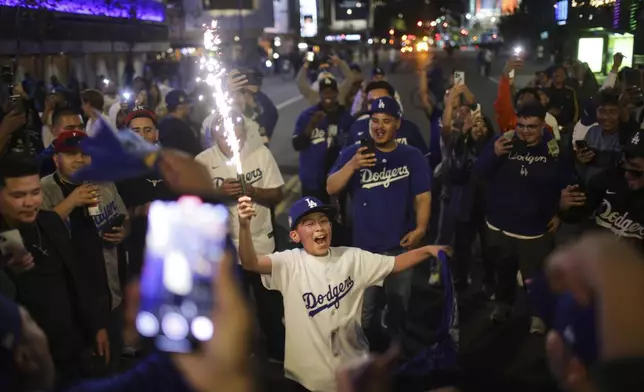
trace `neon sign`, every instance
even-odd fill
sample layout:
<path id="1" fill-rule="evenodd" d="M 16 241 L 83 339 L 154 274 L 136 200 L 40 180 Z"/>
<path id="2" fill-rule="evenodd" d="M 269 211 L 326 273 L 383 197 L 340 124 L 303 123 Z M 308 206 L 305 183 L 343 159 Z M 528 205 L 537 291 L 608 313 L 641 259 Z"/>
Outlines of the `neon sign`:
<path id="1" fill-rule="evenodd" d="M 68 0 L 46 1 L 37 2 L 22 0 L 0 0 L 0 6 L 11 7 L 18 7 L 34 9 L 45 9 L 54 12 L 69 13 L 82 15 L 99 16 L 124 19 L 134 18 L 140 20 L 154 22 L 163 22 L 165 19 L 165 6 L 163 1 L 155 0 L 120 0 L 118 6 L 105 0 Z"/>

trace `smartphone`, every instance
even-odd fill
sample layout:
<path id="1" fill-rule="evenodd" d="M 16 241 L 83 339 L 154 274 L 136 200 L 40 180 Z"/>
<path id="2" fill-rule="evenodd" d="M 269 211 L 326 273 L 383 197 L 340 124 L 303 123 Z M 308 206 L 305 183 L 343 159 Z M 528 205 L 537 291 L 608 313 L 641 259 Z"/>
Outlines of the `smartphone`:
<path id="1" fill-rule="evenodd" d="M 512 139 L 512 152 L 517 154 L 521 154 L 524 153 L 527 148 L 527 141 L 523 140 L 516 137 Z"/>
<path id="2" fill-rule="evenodd" d="M 583 150 L 588 148 L 588 145 L 586 141 L 584 140 L 576 140 L 575 142 L 575 146 L 577 149 L 578 150 Z"/>
<path id="3" fill-rule="evenodd" d="M 361 147 L 367 147 L 367 150 L 363 153 L 366 154 L 375 154 L 376 150 L 375 145 L 375 141 L 371 138 L 363 138 L 365 139 L 361 139 L 360 143 Z"/>
<path id="4" fill-rule="evenodd" d="M 15 229 L 0 233 L 0 255 L 9 255 L 13 254 L 16 250 L 26 249 L 21 236 L 19 230 Z"/>
<path id="5" fill-rule="evenodd" d="M 110 234 L 115 232 L 113 228 L 115 227 L 119 227 L 123 226 L 124 223 L 126 218 L 126 215 L 122 214 L 118 214 L 111 219 L 110 220 L 105 226 L 106 228 L 104 232 L 106 233 L 110 233 Z"/>
<path id="6" fill-rule="evenodd" d="M 262 82 L 262 75 L 259 73 L 254 71 L 250 71 L 244 73 L 248 82 L 248 85 L 253 86 L 261 86 Z"/>
<path id="7" fill-rule="evenodd" d="M 315 53 L 312 51 L 308 51 L 306 54 L 306 61 L 310 63 L 314 62 L 315 58 Z"/>
<path id="8" fill-rule="evenodd" d="M 217 273 L 219 264 L 225 253 L 228 233 L 228 210 L 222 205 L 213 205 L 204 203 L 197 197 L 185 196 L 174 202 L 155 201 L 150 205 L 144 262 L 140 286 L 141 299 L 139 312 L 136 318 L 136 328 L 142 336 L 153 341 L 158 349 L 165 352 L 186 353 L 194 351 L 204 342 L 210 340 L 215 328 L 211 320 L 212 307 L 216 301 L 212 291 L 213 279 Z"/>
<path id="9" fill-rule="evenodd" d="M 463 84 L 465 84 L 465 73 L 461 71 L 455 71 L 454 74 L 454 85 Z"/>

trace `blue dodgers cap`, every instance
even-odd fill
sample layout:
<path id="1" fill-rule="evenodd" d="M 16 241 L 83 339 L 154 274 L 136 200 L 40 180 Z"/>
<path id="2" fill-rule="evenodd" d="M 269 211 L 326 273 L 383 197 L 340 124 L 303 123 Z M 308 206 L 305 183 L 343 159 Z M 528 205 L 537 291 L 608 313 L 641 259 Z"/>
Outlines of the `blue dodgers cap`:
<path id="1" fill-rule="evenodd" d="M 21 337 L 22 321 L 18 305 L 0 294 L 0 385 L 7 386 L 15 382 L 16 376 L 14 353 L 19 341 Z"/>
<path id="2" fill-rule="evenodd" d="M 597 361 L 598 357 L 597 337 L 595 319 L 595 307 L 591 305 L 586 307 L 580 306 L 570 293 L 566 293 L 558 297 L 555 313 L 553 327 L 560 335 L 563 341 L 575 356 L 588 366 L 592 365 Z"/>
<path id="3" fill-rule="evenodd" d="M 392 116 L 399 119 L 402 117 L 402 113 L 400 109 L 400 105 L 398 103 L 394 98 L 390 97 L 382 97 L 373 101 L 370 108 L 369 114 L 384 113 Z"/>
<path id="4" fill-rule="evenodd" d="M 319 199 L 312 197 L 305 197 L 295 202 L 291 207 L 289 211 L 289 227 L 293 230 L 302 219 L 307 215 L 316 212 L 322 212 L 329 216 L 332 220 L 336 213 L 336 209 L 333 207 L 322 203 Z"/>
<path id="5" fill-rule="evenodd" d="M 176 89 L 178 90 L 173 90 L 167 93 L 165 100 L 168 111 L 172 111 L 176 109 L 180 104 L 189 104 L 189 98 L 185 91 Z"/>
<path id="6" fill-rule="evenodd" d="M 384 76 L 385 74 L 385 72 L 382 68 L 378 67 L 377 67 L 372 70 L 372 76 Z"/>

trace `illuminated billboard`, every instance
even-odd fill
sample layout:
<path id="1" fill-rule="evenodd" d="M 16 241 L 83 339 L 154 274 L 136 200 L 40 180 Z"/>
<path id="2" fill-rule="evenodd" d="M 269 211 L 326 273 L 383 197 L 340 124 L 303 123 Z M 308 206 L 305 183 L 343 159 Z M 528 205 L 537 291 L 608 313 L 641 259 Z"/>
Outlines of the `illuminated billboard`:
<path id="1" fill-rule="evenodd" d="M 309 38 L 317 36 L 318 32 L 318 15 L 317 0 L 300 0 L 300 33 L 301 37 Z"/>
<path id="2" fill-rule="evenodd" d="M 122 0 L 116 5 L 107 5 L 106 0 L 64 0 L 36 2 L 28 0 L 0 0 L 0 6 L 13 7 L 19 7 L 39 9 L 45 9 L 49 11 L 82 15 L 101 16 L 116 18 L 134 18 L 140 20 L 158 22 L 163 22 L 165 18 L 165 3 L 161 0 Z"/>
<path id="3" fill-rule="evenodd" d="M 562 0 L 557 2 L 554 6 L 555 12 L 555 19 L 559 25 L 563 25 L 566 24 L 568 17 L 569 10 L 568 5 L 568 1 L 566 0 Z"/>

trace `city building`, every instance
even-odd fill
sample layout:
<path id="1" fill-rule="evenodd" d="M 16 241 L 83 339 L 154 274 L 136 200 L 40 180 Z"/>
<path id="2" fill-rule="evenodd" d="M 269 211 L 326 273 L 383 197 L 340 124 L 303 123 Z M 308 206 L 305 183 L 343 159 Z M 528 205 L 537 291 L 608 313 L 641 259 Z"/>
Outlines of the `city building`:
<path id="1" fill-rule="evenodd" d="M 103 81 L 98 79 L 99 74 L 119 85 L 126 84 L 133 77 L 144 73 L 148 54 L 157 52 L 168 47 L 168 32 L 166 24 L 164 0 L 121 0 L 117 1 L 97 0 L 0 0 L 0 60 L 4 65 L 13 64 L 14 72 L 19 81 L 27 72 L 34 78 L 47 80 L 54 75 L 65 83 L 73 79 L 93 87 Z"/>
<path id="2" fill-rule="evenodd" d="M 595 73 L 605 73 L 610 65 L 613 54 L 619 52 L 626 56 L 623 63 L 625 66 L 644 65 L 644 23 L 644 3 L 639 0 L 561 0 L 556 3 L 554 15 L 558 25 L 568 37 L 569 47 L 565 50 L 588 64 Z"/>

